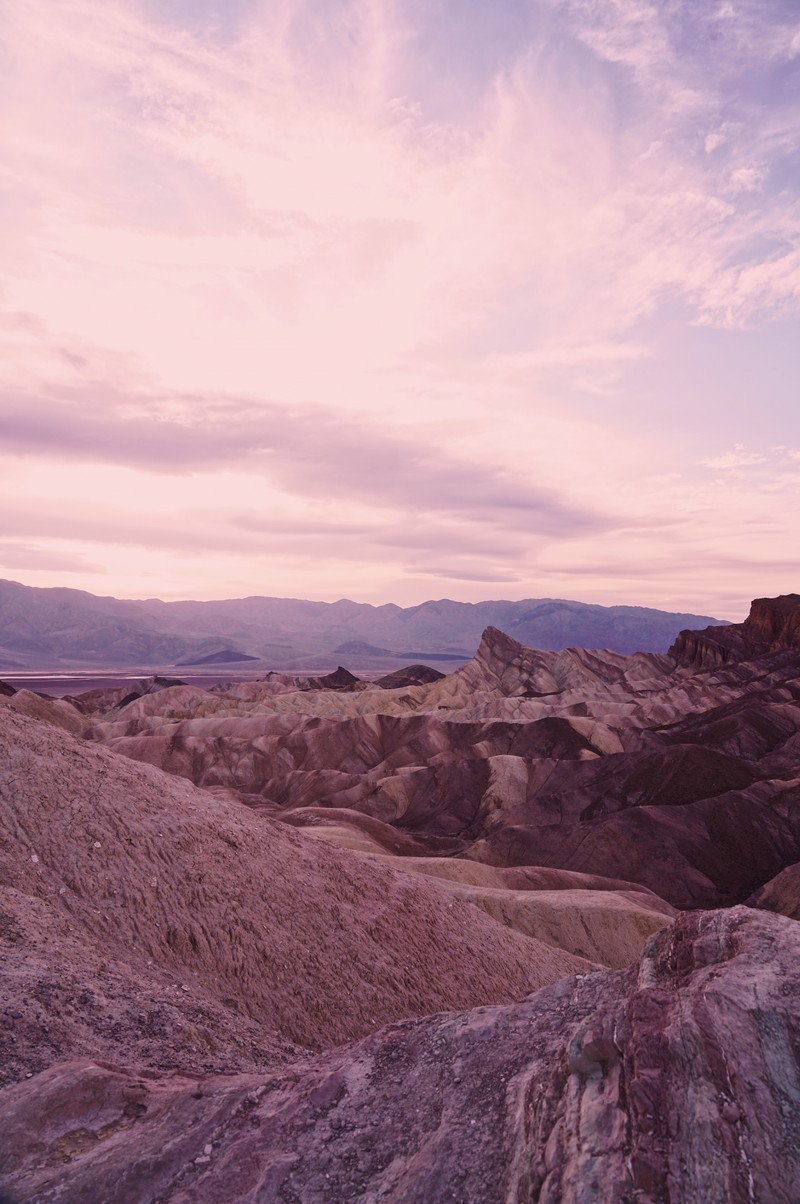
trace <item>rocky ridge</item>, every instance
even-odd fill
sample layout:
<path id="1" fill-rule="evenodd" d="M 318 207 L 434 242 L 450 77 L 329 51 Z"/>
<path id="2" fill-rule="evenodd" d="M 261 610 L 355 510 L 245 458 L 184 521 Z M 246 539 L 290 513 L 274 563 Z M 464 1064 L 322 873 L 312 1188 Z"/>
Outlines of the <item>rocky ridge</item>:
<path id="1" fill-rule="evenodd" d="M 681 664 L 705 667 L 752 659 L 769 653 L 800 649 L 800 594 L 790 594 L 771 599 L 757 599 L 752 602 L 750 613 L 743 623 L 719 627 L 710 627 L 700 631 L 682 631 L 670 649 L 670 654 Z"/>
<path id="2" fill-rule="evenodd" d="M 115 978 L 108 991 L 117 1002 L 106 1015 L 110 1031 L 118 1024 L 137 1033 L 152 1004 L 145 1001 L 126 1019 L 118 1014 L 119 994 L 129 982 L 141 982 L 146 996 L 198 1008 L 207 1015 L 230 1011 L 228 1030 L 235 1032 L 238 1017 L 309 1049 L 321 1048 L 363 1035 L 391 1019 L 514 998 L 587 963 L 571 952 L 496 921 L 431 878 L 422 880 L 307 837 L 291 826 L 260 816 L 223 791 L 209 793 L 0 705 L 0 828 L 0 904 L 9 957 L 1 1004 L 13 1011 L 21 995 L 39 1000 L 14 1031 L 4 1027 L 2 1075 L 42 1068 L 54 1055 L 88 1051 L 80 1032 L 80 1009 L 65 1027 L 61 983 L 70 982 L 73 1002 L 85 991 L 102 997 L 100 963 Z M 222 1045 L 199 1015 L 184 1027 L 185 1053 L 194 1064 L 218 1064 L 213 1050 Z M 46 1026 L 48 1039 L 37 1038 L 37 1024 Z M 653 915 L 655 927 L 667 921 L 663 915 Z M 228 1043 L 223 1063 L 235 1056 Z"/>
<path id="3" fill-rule="evenodd" d="M 119 712 L 97 713 L 90 734 L 115 750 L 207 787 L 226 787 L 263 812 L 305 827 L 318 826 L 349 847 L 397 853 L 454 856 L 498 866 L 536 865 L 636 881 L 677 907 L 730 905 L 741 901 L 800 855 L 800 661 L 790 646 L 730 664 L 694 669 L 654 653 L 630 656 L 577 649 L 548 652 L 528 648 L 490 627 L 471 663 L 436 681 L 387 690 L 363 681 L 355 688 L 322 688 L 283 677 L 207 691 L 179 686 L 136 700 Z"/>

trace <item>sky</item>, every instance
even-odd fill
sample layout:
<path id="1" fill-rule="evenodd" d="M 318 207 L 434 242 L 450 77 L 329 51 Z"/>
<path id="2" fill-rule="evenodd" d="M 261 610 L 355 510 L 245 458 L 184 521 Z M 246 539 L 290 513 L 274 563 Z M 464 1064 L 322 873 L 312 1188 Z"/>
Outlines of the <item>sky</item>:
<path id="1" fill-rule="evenodd" d="M 0 576 L 38 586 L 64 585 L 119 597 L 218 598 L 257 594 L 412 605 L 429 598 L 561 598 L 656 607 L 742 620 L 752 597 L 800 591 L 800 5 L 792 0 L 192 0 L 0 0 Z"/>

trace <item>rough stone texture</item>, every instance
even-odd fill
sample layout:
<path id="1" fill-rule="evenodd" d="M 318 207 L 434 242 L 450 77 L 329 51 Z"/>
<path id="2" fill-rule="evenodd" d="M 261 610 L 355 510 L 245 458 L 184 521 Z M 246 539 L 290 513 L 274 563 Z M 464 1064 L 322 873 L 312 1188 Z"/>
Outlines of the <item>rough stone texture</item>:
<path id="1" fill-rule="evenodd" d="M 428 684 L 442 679 L 445 674 L 428 665 L 411 665 L 399 669 L 376 680 L 375 684 L 385 689 L 396 689 L 416 685 Z"/>
<path id="2" fill-rule="evenodd" d="M 365 1035 L 389 1020 L 480 1003 L 509 1001 L 586 964 L 582 959 L 495 920 L 468 901 L 453 897 L 444 884 L 399 873 L 384 861 L 357 857 L 254 813 L 224 792 L 210 794 L 0 705 L 0 950 L 5 968 L 0 984 L 0 1074 L 21 1075 L 67 1055 L 93 1051 L 94 1034 L 118 1039 L 118 1047 L 140 1060 L 149 1049 L 159 1066 L 168 1051 L 173 1065 L 242 1067 L 234 1047 L 241 1036 L 244 1065 L 256 1064 L 271 1035 L 317 1049 Z M 214 1048 L 214 1018 L 220 1018 L 219 1051 Z M 149 1040 L 161 1024 L 161 1044 Z M 259 1024 L 265 1040 L 252 1043 Z M 138 982 L 127 1007 L 125 992 Z"/>
<path id="3" fill-rule="evenodd" d="M 570 649 L 553 653 L 525 647 L 491 627 L 470 664 L 433 683 L 390 690 L 365 685 L 354 693 L 296 688 L 286 678 L 208 692 L 184 686 L 141 698 L 115 714 L 97 714 L 92 736 L 109 747 L 207 787 L 227 787 L 260 810 L 354 850 L 401 855 L 448 855 L 501 867 L 544 866 L 638 883 L 679 908 L 724 906 L 741 902 L 800 855 L 800 654 L 789 648 L 705 669 L 681 667 L 668 657 Z M 783 601 L 760 628 L 777 640 L 790 641 L 794 612 Z"/>
<path id="4" fill-rule="evenodd" d="M 497 1204 L 500 1200 L 546 1204 L 794 1204 L 800 1197 L 800 927 L 784 918 L 740 907 L 727 912 L 689 913 L 651 940 L 639 965 L 626 972 L 605 971 L 564 980 L 519 1003 L 393 1024 L 370 1038 L 273 1075 L 196 1078 L 117 1069 L 87 1060 L 57 1066 L 0 1094 L 0 1120 L 6 1139 L 1 1176 L 20 1201 L 122 1204 L 256 1204 L 378 1204 Z"/>
<path id="5" fill-rule="evenodd" d="M 746 902 L 749 906 L 779 913 L 795 920 L 800 920 L 800 862 L 787 867 L 774 878 L 759 888 Z"/>
<path id="6" fill-rule="evenodd" d="M 721 627 L 709 627 L 702 631 L 682 631 L 670 649 L 670 653 L 680 664 L 704 667 L 749 659 L 768 653 L 789 649 L 800 650 L 800 594 L 790 594 L 772 598 L 755 599 L 752 603 L 750 612 L 745 622 Z"/>
<path id="7" fill-rule="evenodd" d="M 135 949 L 125 952 L 96 938 L 85 926 L 40 898 L 0 885 L 0 1086 L 16 1081 L 64 1059 L 85 1056 L 186 1073 L 270 1070 L 305 1054 L 303 1049 L 250 1015 L 244 1002 L 223 994 L 175 959 L 137 957 Z"/>
<path id="8" fill-rule="evenodd" d="M 48 699 L 26 689 L 21 689 L 10 695 L 0 694 L 0 706 L 7 707 L 19 713 L 33 717 L 70 732 L 74 735 L 81 736 L 87 732 L 89 725 L 77 709 L 68 702 L 60 699 Z"/>

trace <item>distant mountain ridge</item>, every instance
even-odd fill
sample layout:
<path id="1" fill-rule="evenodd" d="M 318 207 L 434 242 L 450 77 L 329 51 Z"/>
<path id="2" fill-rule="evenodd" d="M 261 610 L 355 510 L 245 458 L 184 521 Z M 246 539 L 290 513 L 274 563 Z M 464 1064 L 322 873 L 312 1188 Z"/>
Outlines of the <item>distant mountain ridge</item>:
<path id="1" fill-rule="evenodd" d="M 251 657 L 272 667 L 337 667 L 344 647 L 351 646 L 359 666 L 378 668 L 398 660 L 459 662 L 471 658 L 486 627 L 495 626 L 525 645 L 553 651 L 568 647 L 606 648 L 619 653 L 665 651 L 684 629 L 726 625 L 715 617 L 669 612 L 634 606 L 603 606 L 559 599 L 500 600 L 471 603 L 442 599 L 404 608 L 392 603 L 377 606 L 343 599 L 333 603 L 257 596 L 217 601 L 122 600 L 67 588 L 39 588 L 0 580 L 0 668 L 13 669 L 108 666 L 166 667 L 181 663 L 222 663 L 224 653 L 234 650 L 236 657 Z"/>

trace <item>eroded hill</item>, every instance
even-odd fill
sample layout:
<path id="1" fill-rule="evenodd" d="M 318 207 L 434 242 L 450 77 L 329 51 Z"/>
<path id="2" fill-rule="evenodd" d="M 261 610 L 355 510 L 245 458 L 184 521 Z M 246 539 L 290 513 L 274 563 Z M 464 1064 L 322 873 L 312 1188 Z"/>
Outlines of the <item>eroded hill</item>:
<path id="1" fill-rule="evenodd" d="M 623 655 L 574 649 L 551 653 L 528 648 L 490 627 L 472 662 L 441 680 L 390 690 L 362 682 L 359 691 L 298 688 L 287 677 L 215 688 L 214 692 L 178 685 L 89 716 L 93 738 L 124 754 L 205 786 L 231 789 L 250 806 L 338 841 L 397 855 L 444 855 L 500 867 L 538 865 L 636 882 L 679 908 L 737 904 L 800 855 L 800 657 L 790 642 L 765 652 L 757 632 L 738 660 L 699 668 L 656 654 Z"/>
<path id="2" fill-rule="evenodd" d="M 531 649 L 490 627 L 472 661 L 448 676 L 409 674 L 400 685 L 280 676 L 206 690 L 154 681 L 138 694 L 99 690 L 73 703 L 0 691 L 0 939 L 4 956 L 0 1184 L 16 1200 L 128 1204 L 237 1202 L 480 1201 L 794 1201 L 800 1197 L 800 980 L 800 888 L 800 666 L 794 598 L 760 602 L 719 651 L 716 633 L 687 633 L 670 655 Z"/>

